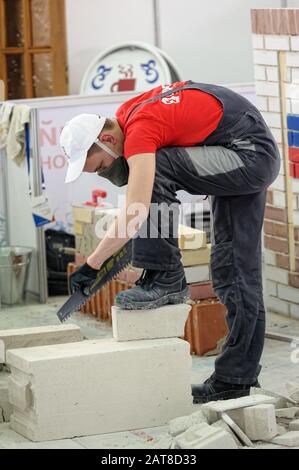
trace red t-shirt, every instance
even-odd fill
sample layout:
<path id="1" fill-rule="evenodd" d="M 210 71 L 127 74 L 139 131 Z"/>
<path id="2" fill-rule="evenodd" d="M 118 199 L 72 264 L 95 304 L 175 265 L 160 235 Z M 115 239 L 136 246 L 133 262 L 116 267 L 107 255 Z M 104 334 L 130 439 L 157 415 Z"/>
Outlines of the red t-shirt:
<path id="1" fill-rule="evenodd" d="M 127 119 L 130 110 L 140 103 L 169 89 L 179 87 L 187 82 L 177 82 L 170 85 L 160 86 L 131 99 L 121 105 L 116 113 L 116 118 L 125 135 L 124 154 L 126 159 L 135 154 L 148 153 L 153 153 L 160 148 L 170 146 L 179 146 L 186 147 L 195 145 L 201 142 L 215 130 L 223 114 L 223 108 L 221 102 L 207 93 L 197 90 L 189 89 L 177 92 L 156 101 L 141 106 Z"/>

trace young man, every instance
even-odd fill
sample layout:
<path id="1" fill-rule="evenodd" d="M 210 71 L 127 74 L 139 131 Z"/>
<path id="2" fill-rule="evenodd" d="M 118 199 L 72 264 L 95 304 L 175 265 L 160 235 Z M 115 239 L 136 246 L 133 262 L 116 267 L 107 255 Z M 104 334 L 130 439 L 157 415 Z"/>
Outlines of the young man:
<path id="1" fill-rule="evenodd" d="M 213 232 L 211 262 L 213 287 L 222 303 L 226 305 L 229 332 L 222 352 L 215 361 L 215 373 L 203 384 L 193 386 L 194 403 L 237 397 L 249 394 L 251 386 L 258 386 L 257 378 L 261 368 L 259 362 L 263 349 L 265 329 L 265 311 L 263 302 L 261 260 L 261 236 L 267 187 L 277 178 L 280 165 L 279 151 L 273 137 L 258 110 L 245 98 L 223 87 L 191 82 L 179 82 L 166 87 L 158 87 L 126 102 L 118 110 L 114 119 L 110 120 L 93 115 L 80 115 L 66 125 L 61 136 L 61 144 L 70 161 L 66 182 L 75 180 L 83 171 L 96 172 L 120 186 L 127 182 L 126 206 L 97 248 L 89 257 L 86 264 L 73 275 L 72 285 L 76 288 L 89 284 L 103 262 L 125 244 L 129 239 L 133 237 L 133 266 L 145 268 L 135 288 L 117 294 L 116 304 L 125 309 L 152 308 L 168 303 L 182 302 L 189 296 L 177 241 L 174 235 L 177 227 L 175 223 L 179 202 L 175 193 L 181 189 L 196 195 L 210 195 L 213 217 Z M 175 207 L 167 221 L 163 217 L 156 228 L 161 232 L 167 222 L 170 231 L 167 237 L 141 237 L 137 227 L 133 233 L 120 236 L 120 225 L 128 227 L 136 215 L 130 208 L 137 203 L 144 208 L 141 218 L 142 228 L 149 229 L 153 223 L 150 216 L 155 203 Z"/>

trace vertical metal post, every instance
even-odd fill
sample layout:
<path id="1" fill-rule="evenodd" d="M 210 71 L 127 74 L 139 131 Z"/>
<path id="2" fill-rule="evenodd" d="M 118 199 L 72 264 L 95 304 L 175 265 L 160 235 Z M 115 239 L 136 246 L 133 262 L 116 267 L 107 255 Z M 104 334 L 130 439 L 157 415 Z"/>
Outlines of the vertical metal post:
<path id="1" fill-rule="evenodd" d="M 0 152 L 1 170 L 1 188 L 2 186 L 1 194 L 2 202 L 1 206 L 3 211 L 3 215 L 5 220 L 5 238 L 6 244 L 9 244 L 10 236 L 9 226 L 8 213 L 8 198 L 7 175 L 7 159 L 6 152 L 3 148 Z"/>
<path id="2" fill-rule="evenodd" d="M 32 108 L 30 116 L 30 157 L 32 157 L 33 183 L 33 188 L 34 196 L 38 196 L 42 194 L 41 162 L 39 156 L 38 110 Z M 42 303 L 46 303 L 48 298 L 47 277 L 46 251 L 45 244 L 45 236 L 43 227 L 36 228 L 37 256 L 39 281 L 40 301 Z"/>
<path id="3" fill-rule="evenodd" d="M 154 38 L 155 46 L 159 48 L 161 48 L 161 43 L 160 24 L 160 20 L 159 9 L 158 0 L 153 0 L 153 6 L 154 26 Z"/>

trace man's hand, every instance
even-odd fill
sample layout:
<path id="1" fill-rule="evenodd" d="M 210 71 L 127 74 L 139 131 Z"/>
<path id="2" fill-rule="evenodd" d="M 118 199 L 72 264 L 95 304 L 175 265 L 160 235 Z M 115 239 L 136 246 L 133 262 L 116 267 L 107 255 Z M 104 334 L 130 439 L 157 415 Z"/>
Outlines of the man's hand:
<path id="1" fill-rule="evenodd" d="M 88 287 L 93 283 L 96 278 L 98 271 L 99 270 L 91 268 L 86 262 L 85 264 L 81 266 L 78 270 L 71 274 L 69 281 L 71 293 L 74 293 L 76 290 L 81 289 Z"/>

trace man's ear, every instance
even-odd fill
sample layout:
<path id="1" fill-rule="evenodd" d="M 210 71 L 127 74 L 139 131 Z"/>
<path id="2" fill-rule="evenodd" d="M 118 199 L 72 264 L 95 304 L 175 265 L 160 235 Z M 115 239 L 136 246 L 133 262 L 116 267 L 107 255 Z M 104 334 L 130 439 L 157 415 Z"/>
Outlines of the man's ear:
<path id="1" fill-rule="evenodd" d="M 104 143 L 116 144 L 116 138 L 111 134 L 107 133 L 103 133 L 99 138 L 100 141 Z"/>

